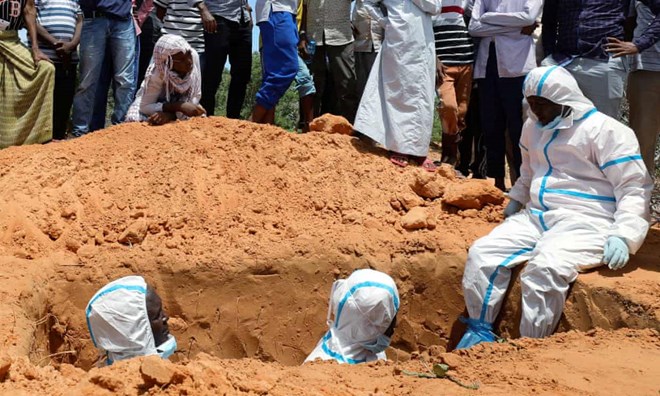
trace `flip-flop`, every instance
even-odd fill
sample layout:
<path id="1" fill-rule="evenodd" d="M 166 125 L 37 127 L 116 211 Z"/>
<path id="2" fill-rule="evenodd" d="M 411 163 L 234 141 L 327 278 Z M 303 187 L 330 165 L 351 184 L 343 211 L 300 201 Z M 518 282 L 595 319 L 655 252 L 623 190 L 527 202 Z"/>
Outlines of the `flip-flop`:
<path id="1" fill-rule="evenodd" d="M 419 166 L 426 171 L 429 172 L 433 173 L 437 171 L 438 167 L 433 161 L 427 158 L 422 162 L 423 163 Z"/>
<path id="2" fill-rule="evenodd" d="M 399 154 L 392 154 L 390 157 L 390 161 L 394 164 L 400 167 L 407 167 L 409 163 L 409 159 L 408 156 Z"/>

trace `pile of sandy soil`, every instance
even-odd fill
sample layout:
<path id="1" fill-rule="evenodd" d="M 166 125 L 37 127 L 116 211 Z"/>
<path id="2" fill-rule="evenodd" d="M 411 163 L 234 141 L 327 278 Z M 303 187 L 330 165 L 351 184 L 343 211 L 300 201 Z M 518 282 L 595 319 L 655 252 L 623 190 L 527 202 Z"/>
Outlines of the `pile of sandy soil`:
<path id="1" fill-rule="evenodd" d="M 10 357 L 0 361 L 0 391 L 79 390 L 97 394 L 102 388 L 129 394 L 158 389 L 194 393 L 195 388 L 206 393 L 224 390 L 233 393 L 334 394 L 381 392 L 403 394 L 419 387 L 426 393 L 446 384 L 396 375 L 394 363 L 361 367 L 356 371 L 334 365 L 297 368 L 324 332 L 329 288 L 335 278 L 348 276 L 355 268 L 374 268 L 391 274 L 398 285 L 402 303 L 398 327 L 388 356 L 414 370 L 417 356 L 430 356 L 453 346 L 464 329 L 458 320 L 464 309 L 460 280 L 468 246 L 499 223 L 504 196 L 487 182 L 456 179 L 454 172 L 444 167 L 434 176 L 414 167 L 400 169 L 392 165 L 382 151 L 348 135 L 317 133 L 294 135 L 277 128 L 212 117 L 156 127 L 129 123 L 64 143 L 6 149 L 0 152 L 0 309 L 0 350 Z M 135 273 L 145 276 L 162 297 L 180 348 L 168 365 L 174 374 L 166 381 L 140 380 L 140 360 L 86 373 L 98 358 L 85 327 L 84 308 L 95 291 L 114 278 Z M 572 291 L 559 331 L 626 327 L 659 329 L 660 299 L 660 230 L 654 229 L 639 256 L 622 273 L 600 270 L 581 277 Z M 516 337 L 520 294 L 514 286 L 497 329 L 503 334 Z M 592 337 L 572 334 L 557 336 L 593 355 Z M 614 348 L 630 337 L 618 333 L 604 333 L 604 345 Z M 554 343 L 529 343 L 529 363 Z M 501 369 L 502 378 L 487 379 L 504 386 L 514 378 Z M 632 331 L 643 340 L 653 340 L 657 333 Z M 513 366 L 520 351 L 506 350 Z M 464 357 L 471 367 L 482 369 L 471 357 Z M 646 345 L 631 342 L 630 353 Z M 367 375 L 381 380 L 362 384 Z M 584 389 L 567 382 L 565 389 Z M 553 349 L 559 359 L 563 350 Z"/>
<path id="2" fill-rule="evenodd" d="M 513 343 L 479 345 L 470 350 L 447 353 L 433 349 L 429 355 L 418 356 L 407 362 L 384 361 L 355 366 L 340 365 L 333 362 L 314 363 L 296 367 L 286 367 L 276 363 L 266 363 L 251 359 L 223 360 L 204 354 L 184 363 L 174 364 L 156 357 L 139 358 L 116 363 L 112 366 L 87 372 L 67 364 L 36 368 L 24 358 L 0 359 L 0 375 L 5 377 L 0 390 L 15 395 L 50 394 L 100 395 L 109 394 L 160 394 L 179 395 L 216 394 L 288 395 L 422 395 L 441 394 L 464 395 L 482 394 L 501 395 L 588 395 L 601 394 L 624 395 L 655 395 L 658 391 L 660 372 L 660 337 L 656 330 L 625 330 L 611 332 L 599 331 L 562 333 L 545 340 L 522 339 Z M 415 373 L 428 374 L 435 362 L 449 365 L 449 376 L 467 386 L 476 386 L 478 390 L 466 389 L 447 379 L 418 378 Z"/>

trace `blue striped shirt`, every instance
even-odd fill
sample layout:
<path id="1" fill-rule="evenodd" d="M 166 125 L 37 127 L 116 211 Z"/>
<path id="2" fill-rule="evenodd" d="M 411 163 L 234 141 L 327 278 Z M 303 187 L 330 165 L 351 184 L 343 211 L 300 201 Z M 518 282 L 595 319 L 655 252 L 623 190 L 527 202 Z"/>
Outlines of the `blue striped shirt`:
<path id="1" fill-rule="evenodd" d="M 75 33 L 76 23 L 78 16 L 82 13 L 78 1 L 74 0 L 35 0 L 37 12 L 37 22 L 42 26 L 56 39 L 64 42 L 68 42 L 72 40 Z M 55 62 L 61 61 L 57 55 L 55 49 L 45 42 L 40 39 L 39 47 L 49 58 Z M 76 50 L 72 54 L 72 62 L 78 62 L 78 54 Z"/>

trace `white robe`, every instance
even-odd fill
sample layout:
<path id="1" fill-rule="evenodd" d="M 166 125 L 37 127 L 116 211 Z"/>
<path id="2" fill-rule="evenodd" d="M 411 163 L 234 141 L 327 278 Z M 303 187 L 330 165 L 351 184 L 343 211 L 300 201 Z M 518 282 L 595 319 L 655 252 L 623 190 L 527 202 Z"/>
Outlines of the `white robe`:
<path id="1" fill-rule="evenodd" d="M 441 11 L 441 0 L 364 0 L 365 5 L 371 16 L 385 28 L 384 40 L 371 72 L 359 107 L 354 125 L 355 130 L 367 135 L 391 151 L 403 154 L 425 157 L 428 153 L 432 131 L 434 108 L 436 58 L 434 36 L 431 16 Z M 387 9 L 388 16 L 384 17 L 378 6 L 381 2 Z"/>

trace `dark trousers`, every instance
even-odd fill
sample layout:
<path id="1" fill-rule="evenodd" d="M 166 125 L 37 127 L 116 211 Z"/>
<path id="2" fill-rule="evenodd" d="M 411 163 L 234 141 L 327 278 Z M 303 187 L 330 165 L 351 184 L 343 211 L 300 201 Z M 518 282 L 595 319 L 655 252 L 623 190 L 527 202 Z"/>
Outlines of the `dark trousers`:
<path id="1" fill-rule="evenodd" d="M 357 80 L 357 97 L 358 101 L 361 100 L 369 75 L 378 53 L 379 52 L 354 52 L 355 61 L 355 65 Z"/>
<path id="2" fill-rule="evenodd" d="M 155 15 L 151 13 L 146 19 L 141 28 L 142 32 L 138 39 L 140 42 L 140 48 L 136 91 L 140 88 L 148 67 L 151 61 L 155 44 L 160 37 L 160 30 L 159 21 Z"/>
<path id="3" fill-rule="evenodd" d="M 519 144 L 523 124 L 522 115 L 523 86 L 525 77 L 505 78 L 500 78 L 498 74 L 495 44 L 490 44 L 486 74 L 485 78 L 478 80 L 480 95 L 480 107 L 482 127 L 486 150 L 487 166 L 487 177 L 500 178 L 505 177 L 506 131 L 508 130 L 511 141 L 513 154 L 513 163 L 516 174 L 519 174 L 522 160 Z"/>
<path id="4" fill-rule="evenodd" d="M 471 172 L 473 178 L 484 179 L 486 176 L 486 166 L 484 152 L 484 145 L 482 135 L 482 131 L 479 108 L 480 96 L 478 86 L 473 84 L 470 101 L 468 107 L 465 119 L 466 127 L 461 133 L 461 139 L 458 146 L 460 162 L 456 168 L 466 176 Z"/>
<path id="5" fill-rule="evenodd" d="M 73 63 L 66 65 L 62 63 L 55 63 L 55 80 L 54 91 L 53 114 L 53 139 L 60 140 L 65 139 L 71 113 L 71 109 L 75 92 L 77 72 L 77 64 Z"/>
<path id="6" fill-rule="evenodd" d="M 343 46 L 335 46 L 323 45 L 316 48 L 311 67 L 316 89 L 315 106 L 315 116 L 321 115 L 324 109 L 344 117 L 353 124 L 359 103 L 359 99 L 357 95 L 357 80 L 355 68 L 354 45 L 351 43 Z M 328 88 L 332 83 L 332 89 Z"/>
<path id="7" fill-rule="evenodd" d="M 231 80 L 229 87 L 227 101 L 227 117 L 236 119 L 240 118 L 240 114 L 244 103 L 247 87 L 251 77 L 252 59 L 252 25 L 248 22 L 234 22 L 215 15 L 217 23 L 216 33 L 204 32 L 206 60 L 202 78 L 203 82 L 201 104 L 206 110 L 208 115 L 214 115 L 216 103 L 216 94 L 221 81 L 227 59 L 231 66 L 230 72 Z"/>

